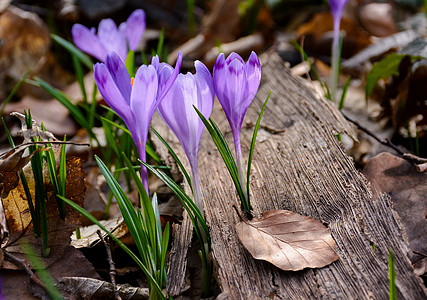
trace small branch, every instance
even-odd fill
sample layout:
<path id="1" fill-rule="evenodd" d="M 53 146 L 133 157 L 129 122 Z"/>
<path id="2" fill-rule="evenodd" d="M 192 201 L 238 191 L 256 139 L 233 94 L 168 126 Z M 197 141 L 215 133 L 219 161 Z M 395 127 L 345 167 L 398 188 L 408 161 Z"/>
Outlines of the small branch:
<path id="1" fill-rule="evenodd" d="M 390 141 L 387 139 L 382 140 L 374 133 L 361 125 L 361 124 L 347 116 L 344 112 L 341 111 L 341 112 L 345 119 L 357 126 L 356 127 L 370 136 L 380 143 L 391 148 L 397 152 L 398 154 L 402 156 L 402 158 L 414 164 L 418 172 L 423 172 L 427 171 L 427 160 L 426 158 L 422 158 L 415 155 L 409 153 L 405 153 Z"/>
<path id="2" fill-rule="evenodd" d="M 4 250 L 3 251 L 4 255 L 6 259 L 7 259 L 17 266 L 25 270 L 25 272 L 29 275 L 30 279 L 31 280 L 46 291 L 47 291 L 46 287 L 44 284 L 29 267 L 24 260 L 22 260 L 16 257 L 10 253 Z"/>
<path id="3" fill-rule="evenodd" d="M 390 141 L 387 139 L 382 140 L 374 133 L 368 129 L 362 126 L 361 124 L 347 116 L 344 112 L 341 111 L 341 112 L 345 119 L 356 125 L 356 127 L 364 132 L 373 138 L 380 143 L 391 148 L 397 152 L 398 154 L 403 156 L 404 154 L 404 152 L 402 151 L 395 145 Z"/>
<path id="4" fill-rule="evenodd" d="M 97 233 L 100 239 L 104 245 L 106 249 L 107 254 L 107 258 L 110 266 L 110 270 L 109 275 L 110 273 L 111 284 L 112 282 L 115 298 L 117 300 L 121 300 L 121 298 L 118 292 L 117 285 L 115 280 L 116 272 L 114 261 L 113 261 L 110 247 L 106 242 L 100 231 L 101 230 L 97 230 Z"/>

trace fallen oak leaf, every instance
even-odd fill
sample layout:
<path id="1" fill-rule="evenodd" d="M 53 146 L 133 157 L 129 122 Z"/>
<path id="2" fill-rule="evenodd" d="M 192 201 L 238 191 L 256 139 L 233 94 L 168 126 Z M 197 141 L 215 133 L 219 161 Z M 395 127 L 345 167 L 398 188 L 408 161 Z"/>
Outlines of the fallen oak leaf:
<path id="1" fill-rule="evenodd" d="M 236 225 L 237 235 L 244 246 L 255 259 L 264 260 L 268 261 L 279 268 L 286 271 L 297 271 L 306 268 L 320 268 L 330 264 L 339 258 L 336 252 L 336 244 L 326 227 L 319 221 L 311 217 L 303 216 L 288 210 L 271 210 L 263 213 L 262 218 L 254 218 L 249 221 L 242 221 Z"/>

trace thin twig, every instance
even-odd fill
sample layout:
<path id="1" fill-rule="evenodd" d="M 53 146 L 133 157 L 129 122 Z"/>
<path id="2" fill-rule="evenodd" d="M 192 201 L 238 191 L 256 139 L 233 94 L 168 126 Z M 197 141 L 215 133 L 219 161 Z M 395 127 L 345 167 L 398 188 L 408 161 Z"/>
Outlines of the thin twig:
<path id="1" fill-rule="evenodd" d="M 42 288 L 46 291 L 47 291 L 45 284 L 42 282 L 25 262 L 25 261 L 20 259 L 16 257 L 10 253 L 4 250 L 3 251 L 4 255 L 6 259 L 7 259 L 17 266 L 23 268 L 33 282 Z"/>
<path id="2" fill-rule="evenodd" d="M 113 261 L 110 247 L 106 242 L 99 229 L 98 231 L 97 229 L 97 233 L 100 239 L 104 245 L 106 249 L 108 261 L 110 266 L 110 273 L 109 271 L 110 276 L 111 284 L 112 282 L 115 298 L 117 300 L 121 300 L 121 298 L 118 292 L 117 286 L 115 278 L 116 275 L 116 271 L 114 261 Z"/>
<path id="3" fill-rule="evenodd" d="M 410 153 L 405 153 L 401 150 L 389 140 L 387 139 L 382 140 L 374 133 L 361 125 L 361 124 L 347 116 L 344 112 L 341 111 L 341 112 L 345 119 L 356 125 L 356 127 L 364 132 L 373 138 L 380 143 L 386 146 L 390 147 L 395 150 L 398 154 L 402 156 L 402 158 L 412 163 L 416 167 L 417 171 L 422 173 L 423 172 L 427 171 L 427 159 L 414 155 Z"/>
<path id="4" fill-rule="evenodd" d="M 347 116 L 342 110 L 341 112 L 345 119 L 356 125 L 356 127 L 364 132 L 373 138 L 380 143 L 391 148 L 397 152 L 398 154 L 403 156 L 404 154 L 405 153 L 401 150 L 389 140 L 387 138 L 383 140 L 382 140 L 374 133 L 361 125 L 361 124 Z"/>

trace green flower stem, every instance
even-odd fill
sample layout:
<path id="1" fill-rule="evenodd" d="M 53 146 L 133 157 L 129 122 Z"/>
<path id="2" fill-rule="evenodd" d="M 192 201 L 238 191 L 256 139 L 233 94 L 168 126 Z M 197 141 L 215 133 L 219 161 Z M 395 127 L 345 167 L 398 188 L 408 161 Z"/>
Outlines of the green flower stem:
<path id="1" fill-rule="evenodd" d="M 211 287 L 212 273 L 212 264 L 209 258 L 209 252 L 207 252 L 209 245 L 205 243 L 204 245 L 205 249 L 204 254 L 202 251 L 198 251 L 202 261 L 202 285 L 201 287 L 202 297 L 205 298 L 209 297 L 211 292 L 210 287 Z"/>
<path id="2" fill-rule="evenodd" d="M 337 94 L 339 75 L 339 62 L 340 58 L 339 51 L 339 22 L 338 24 L 338 30 L 336 34 L 334 31 L 334 35 L 332 47 L 332 63 L 331 61 L 332 66 L 330 87 L 331 95 L 330 93 L 331 99 L 334 103 L 337 103 Z"/>

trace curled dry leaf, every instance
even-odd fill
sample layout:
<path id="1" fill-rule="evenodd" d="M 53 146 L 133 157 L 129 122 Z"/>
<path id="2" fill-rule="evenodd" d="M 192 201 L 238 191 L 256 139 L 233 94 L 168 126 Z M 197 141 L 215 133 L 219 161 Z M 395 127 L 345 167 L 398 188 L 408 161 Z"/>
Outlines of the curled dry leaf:
<path id="1" fill-rule="evenodd" d="M 319 221 L 311 217 L 306 217 L 290 211 L 284 210 L 271 210 L 263 213 L 262 219 L 255 218 L 250 221 L 242 221 L 236 225 L 238 236 L 245 247 L 255 259 L 265 260 L 270 262 L 282 270 L 295 271 L 307 268 L 318 268 L 323 267 L 333 262 L 339 258 L 335 251 L 337 247 L 335 242 L 326 227 Z"/>
<path id="2" fill-rule="evenodd" d="M 74 231 L 71 237 L 71 245 L 77 248 L 90 248 L 98 244 L 100 240 L 97 231 L 101 229 L 96 224 L 88 226 L 82 227 L 80 229 L 81 238 L 77 239 L 76 232 Z M 99 222 L 109 231 L 117 238 L 121 238 L 128 233 L 128 229 L 122 217 L 118 217 L 113 219 L 107 220 L 100 220 Z M 104 237 L 108 234 L 102 232 Z"/>
<path id="3" fill-rule="evenodd" d="M 18 147 L 0 155 L 0 192 L 1 198 L 5 198 L 8 196 L 9 192 L 17 187 L 19 180 L 18 173 L 31 159 L 32 155 L 23 156 L 26 147 Z"/>

